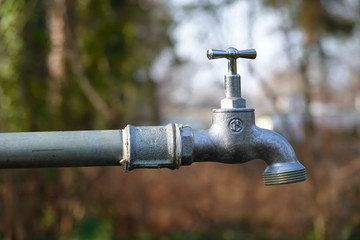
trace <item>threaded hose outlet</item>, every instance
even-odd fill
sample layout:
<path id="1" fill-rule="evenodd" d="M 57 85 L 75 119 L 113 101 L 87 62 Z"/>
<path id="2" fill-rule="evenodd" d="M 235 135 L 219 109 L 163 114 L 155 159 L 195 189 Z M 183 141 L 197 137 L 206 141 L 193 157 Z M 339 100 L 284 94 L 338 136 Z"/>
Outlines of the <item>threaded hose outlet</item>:
<path id="1" fill-rule="evenodd" d="M 306 170 L 304 166 L 303 166 L 298 162 L 292 162 L 288 163 L 277 163 L 267 167 L 263 174 L 263 181 L 265 185 L 276 185 L 292 183 L 299 182 L 306 180 Z"/>

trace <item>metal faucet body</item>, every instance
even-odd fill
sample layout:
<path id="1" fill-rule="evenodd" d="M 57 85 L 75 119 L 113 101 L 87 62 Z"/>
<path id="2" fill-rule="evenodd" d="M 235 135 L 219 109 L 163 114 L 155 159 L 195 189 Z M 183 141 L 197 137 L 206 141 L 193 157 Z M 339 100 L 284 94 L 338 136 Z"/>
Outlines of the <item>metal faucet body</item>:
<path id="1" fill-rule="evenodd" d="M 245 99 L 241 98 L 241 87 L 240 76 L 236 72 L 236 58 L 256 58 L 256 53 L 254 49 L 239 51 L 230 47 L 227 51 L 217 50 L 208 50 L 208 59 L 223 58 L 228 58 L 229 72 L 225 77 L 225 98 L 221 100 L 221 109 L 213 109 L 213 121 L 211 127 L 207 130 L 194 130 L 190 127 L 177 124 L 169 124 L 165 126 L 137 127 L 129 125 L 123 130 L 88 131 L 50 132 L 22 133 L 0 133 L 0 168 L 66 167 L 83 166 L 110 166 L 123 165 L 126 172 L 138 168 L 167 168 L 174 169 L 197 162 L 211 161 L 232 164 L 244 163 L 254 159 L 263 159 L 268 165 L 263 174 L 264 185 L 284 184 L 306 180 L 305 169 L 298 161 L 293 149 L 286 139 L 275 132 L 260 128 L 255 125 L 254 109 L 246 107 Z"/>
<path id="2" fill-rule="evenodd" d="M 248 108 L 242 109 L 217 109 L 213 110 L 213 123 L 209 130 L 198 131 L 194 131 L 194 161 L 213 161 L 232 164 L 239 163 L 244 163 L 254 159 L 263 159 L 268 165 L 263 176 L 265 185 L 273 185 L 301 181 L 305 180 L 305 169 L 297 160 L 294 150 L 285 138 L 275 132 L 265 129 L 260 128 L 255 125 L 254 109 Z"/>

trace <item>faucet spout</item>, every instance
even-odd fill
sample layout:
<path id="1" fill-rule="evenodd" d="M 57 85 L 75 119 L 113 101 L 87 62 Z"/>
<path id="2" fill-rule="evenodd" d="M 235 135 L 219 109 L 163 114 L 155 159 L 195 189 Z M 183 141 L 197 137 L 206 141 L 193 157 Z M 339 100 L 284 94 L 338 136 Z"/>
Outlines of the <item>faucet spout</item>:
<path id="1" fill-rule="evenodd" d="M 256 130 L 254 130 L 254 150 L 257 154 L 257 157 L 264 160 L 268 165 L 263 174 L 263 180 L 265 185 L 274 185 L 298 182 L 306 180 L 306 171 L 304 166 L 298 161 L 294 151 L 292 147 L 286 139 L 280 135 L 275 132 L 269 130 L 256 127 Z"/>

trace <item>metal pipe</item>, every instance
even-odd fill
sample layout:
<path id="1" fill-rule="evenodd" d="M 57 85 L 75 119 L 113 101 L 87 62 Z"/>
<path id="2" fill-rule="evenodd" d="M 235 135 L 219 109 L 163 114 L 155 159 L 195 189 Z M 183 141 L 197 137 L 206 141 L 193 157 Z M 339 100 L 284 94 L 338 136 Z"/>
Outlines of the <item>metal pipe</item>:
<path id="1" fill-rule="evenodd" d="M 0 133 L 0 168 L 30 168 L 53 167 L 67 167 L 90 166 L 111 166 L 120 165 L 119 161 L 122 159 L 122 130 L 107 130 L 103 131 L 75 131 L 53 132 L 32 132 L 10 133 Z"/>

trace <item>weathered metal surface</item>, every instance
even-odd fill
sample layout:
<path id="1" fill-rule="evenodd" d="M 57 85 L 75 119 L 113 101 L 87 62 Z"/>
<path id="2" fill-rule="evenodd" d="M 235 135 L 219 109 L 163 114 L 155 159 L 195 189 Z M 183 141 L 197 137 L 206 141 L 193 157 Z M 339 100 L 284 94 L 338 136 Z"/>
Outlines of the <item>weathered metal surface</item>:
<path id="1" fill-rule="evenodd" d="M 127 139 L 124 139 L 124 150 L 122 163 L 125 165 L 125 169 L 128 171 L 138 168 L 166 168 L 175 169 L 180 167 L 180 154 L 176 153 L 180 150 L 176 142 L 181 140 L 181 138 L 176 139 L 176 131 L 179 131 L 177 126 L 170 124 L 165 126 L 141 127 L 136 127 L 129 125 L 124 129 L 125 135 Z"/>
<path id="2" fill-rule="evenodd" d="M 234 164 L 239 163 L 243 163 L 255 159 L 263 159 L 268 165 L 264 173 L 264 183 L 268 185 L 283 184 L 306 180 L 305 169 L 297 160 L 294 150 L 285 138 L 275 132 L 260 128 L 255 125 L 254 118 L 254 109 L 246 108 L 238 109 L 217 109 L 213 111 L 213 123 L 209 130 L 194 131 L 194 152 L 193 157 L 195 162 L 210 161 Z"/>

